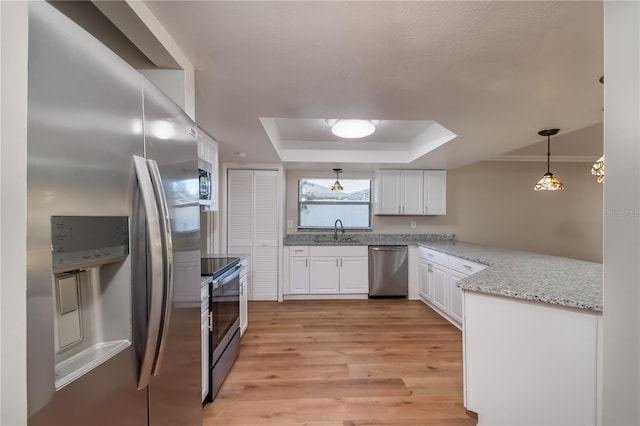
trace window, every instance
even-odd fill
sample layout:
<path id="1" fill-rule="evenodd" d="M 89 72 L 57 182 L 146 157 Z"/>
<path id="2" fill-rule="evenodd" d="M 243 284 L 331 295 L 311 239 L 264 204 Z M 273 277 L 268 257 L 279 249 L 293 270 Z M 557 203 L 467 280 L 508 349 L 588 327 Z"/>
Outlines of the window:
<path id="1" fill-rule="evenodd" d="M 370 199 L 371 179 L 339 179 L 344 189 L 340 191 L 333 191 L 329 188 L 334 184 L 334 179 L 301 178 L 299 182 L 298 224 L 299 228 L 333 228 L 336 220 L 340 218 L 345 228 L 352 228 L 371 229 L 371 204 Z"/>

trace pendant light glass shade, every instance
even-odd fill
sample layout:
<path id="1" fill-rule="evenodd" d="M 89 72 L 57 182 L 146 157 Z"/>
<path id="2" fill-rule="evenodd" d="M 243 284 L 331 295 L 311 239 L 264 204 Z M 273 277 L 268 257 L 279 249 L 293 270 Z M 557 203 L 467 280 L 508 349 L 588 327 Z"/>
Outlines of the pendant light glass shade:
<path id="1" fill-rule="evenodd" d="M 332 170 L 336 173 L 336 182 L 331 186 L 331 190 L 334 191 L 341 191 L 343 190 L 343 186 L 340 184 L 339 179 L 339 175 L 342 171 L 342 169 L 338 168 Z"/>
<path id="2" fill-rule="evenodd" d="M 535 185 L 533 189 L 537 191 L 548 190 L 552 191 L 557 190 L 563 190 L 563 185 L 550 171 L 550 136 L 558 133 L 560 129 L 549 129 L 538 132 L 539 135 L 547 137 L 547 171 L 539 181 Z"/>
<path id="3" fill-rule="evenodd" d="M 563 189 L 563 185 L 553 174 L 549 172 L 544 175 L 535 185 L 533 189 L 537 191 L 544 190 L 559 190 Z"/>
<path id="4" fill-rule="evenodd" d="M 593 164 L 591 170 L 591 174 L 596 176 L 597 178 L 597 182 L 601 184 L 604 180 L 605 174 L 605 166 L 604 155 L 603 155 L 594 163 Z"/>

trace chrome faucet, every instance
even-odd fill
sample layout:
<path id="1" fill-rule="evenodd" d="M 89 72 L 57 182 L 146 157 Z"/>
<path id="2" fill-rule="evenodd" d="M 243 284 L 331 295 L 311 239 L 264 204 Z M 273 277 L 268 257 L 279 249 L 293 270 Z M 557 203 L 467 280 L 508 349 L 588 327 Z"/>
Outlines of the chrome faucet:
<path id="1" fill-rule="evenodd" d="M 340 223 L 341 232 L 344 234 L 345 232 L 342 221 L 339 219 L 337 219 L 334 224 L 334 241 L 338 241 L 338 233 L 337 235 L 338 230 L 337 225 L 339 221 Z"/>

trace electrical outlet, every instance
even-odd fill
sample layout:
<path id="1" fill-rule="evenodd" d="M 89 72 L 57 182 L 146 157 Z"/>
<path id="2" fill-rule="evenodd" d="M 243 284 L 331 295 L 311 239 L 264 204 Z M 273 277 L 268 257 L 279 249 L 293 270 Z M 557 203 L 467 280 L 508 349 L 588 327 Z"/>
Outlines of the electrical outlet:
<path id="1" fill-rule="evenodd" d="M 287 223 L 287 228 L 292 228 L 293 226 L 293 222 L 292 220 L 288 220 Z"/>
<path id="2" fill-rule="evenodd" d="M 412 229 L 415 229 L 417 225 L 415 220 L 414 220 L 410 222 L 410 225 Z"/>

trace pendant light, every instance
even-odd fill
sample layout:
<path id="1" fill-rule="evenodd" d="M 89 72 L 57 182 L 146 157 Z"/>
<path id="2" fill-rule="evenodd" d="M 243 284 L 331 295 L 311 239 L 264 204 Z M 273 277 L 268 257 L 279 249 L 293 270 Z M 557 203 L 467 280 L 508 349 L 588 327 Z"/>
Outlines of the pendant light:
<path id="1" fill-rule="evenodd" d="M 594 163 L 593 164 L 591 168 L 591 174 L 596 176 L 597 182 L 597 183 L 601 183 L 604 181 L 605 173 L 605 164 L 604 155 L 603 155 Z"/>
<path id="2" fill-rule="evenodd" d="M 334 168 L 333 170 L 336 174 L 336 182 L 331 186 L 331 190 L 334 191 L 341 191 L 343 190 L 343 186 L 340 184 L 339 179 L 339 174 L 342 173 L 342 169 L 340 168 Z"/>
<path id="3" fill-rule="evenodd" d="M 594 162 L 591 168 L 591 174 L 596 176 L 597 183 L 601 183 L 604 181 L 605 173 L 605 164 L 604 155 L 603 155 L 595 162 Z M 600 84 L 604 84 L 604 76 L 601 76 L 599 80 Z"/>
<path id="4" fill-rule="evenodd" d="M 563 185 L 550 171 L 550 136 L 558 133 L 560 129 L 550 129 L 544 130 L 538 132 L 539 135 L 547 137 L 547 171 L 539 181 L 534 185 L 534 190 L 538 191 L 545 190 L 559 190 L 563 189 Z"/>

